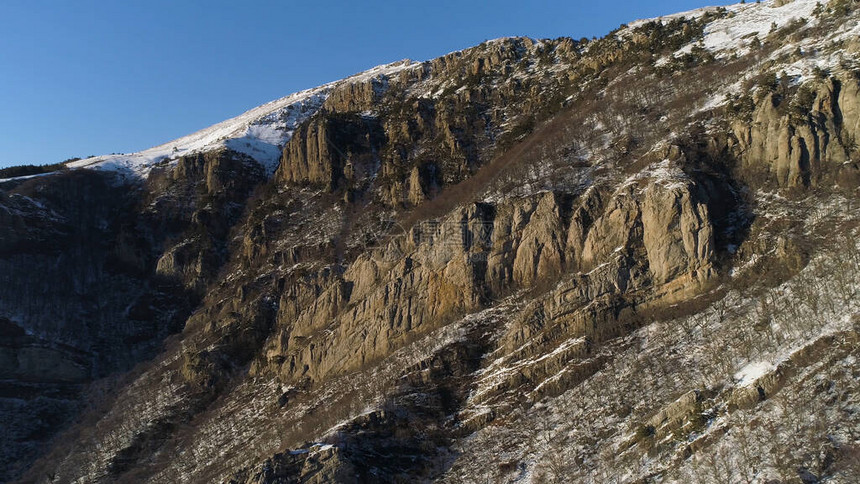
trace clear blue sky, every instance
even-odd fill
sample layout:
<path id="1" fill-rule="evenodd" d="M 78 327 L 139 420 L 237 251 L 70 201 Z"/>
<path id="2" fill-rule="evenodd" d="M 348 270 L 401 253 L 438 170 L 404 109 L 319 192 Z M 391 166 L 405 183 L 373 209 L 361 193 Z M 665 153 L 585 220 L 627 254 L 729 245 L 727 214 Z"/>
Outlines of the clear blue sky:
<path id="1" fill-rule="evenodd" d="M 137 151 L 187 134 L 289 93 L 344 77 L 379 64 L 405 59 L 426 60 L 494 38 L 519 35 L 540 38 L 601 36 L 624 22 L 725 2 L 720 0 L 635 0 L 499 1 L 491 2 L 437 0 L 423 3 L 363 1 L 294 1 L 30 0 L 3 0 L 0 4 L 0 165 L 58 162 L 69 157 Z"/>

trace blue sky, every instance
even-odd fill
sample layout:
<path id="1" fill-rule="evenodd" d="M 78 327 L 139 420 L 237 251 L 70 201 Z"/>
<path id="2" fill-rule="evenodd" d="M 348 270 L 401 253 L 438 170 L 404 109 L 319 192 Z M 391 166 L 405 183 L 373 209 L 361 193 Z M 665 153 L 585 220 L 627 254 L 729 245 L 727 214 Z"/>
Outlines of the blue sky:
<path id="1" fill-rule="evenodd" d="M 727 2 L 695 0 L 633 0 L 503 1 L 489 2 L 437 0 L 433 2 L 324 1 L 308 2 L 269 1 L 55 0 L 5 0 L 0 3 L 0 167 L 17 164 L 58 162 L 70 157 L 139 151 L 197 130 L 284 95 L 359 72 L 376 65 L 407 58 L 425 60 L 493 38 L 520 35 L 538 38 L 601 36 L 624 22 Z"/>

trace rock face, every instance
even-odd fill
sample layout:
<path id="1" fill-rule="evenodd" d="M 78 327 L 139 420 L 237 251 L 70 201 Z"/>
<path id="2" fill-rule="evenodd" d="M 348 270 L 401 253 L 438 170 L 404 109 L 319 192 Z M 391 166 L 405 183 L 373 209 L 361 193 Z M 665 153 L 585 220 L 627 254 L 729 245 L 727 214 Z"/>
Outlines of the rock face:
<path id="1" fill-rule="evenodd" d="M 714 229 L 707 210 L 707 205 L 696 200 L 688 187 L 666 187 L 655 185 L 646 193 L 642 208 L 642 219 L 643 241 L 648 256 L 649 268 L 657 283 L 667 283 L 681 276 L 689 275 L 695 280 L 704 281 L 708 279 L 710 266 L 714 251 Z"/>
<path id="2" fill-rule="evenodd" d="M 713 275 L 714 241 L 706 204 L 693 195 L 697 189 L 691 180 L 688 185 L 662 186 L 649 182 L 642 191 L 631 187 L 620 192 L 596 195 L 596 188 L 581 200 L 573 194 L 547 193 L 498 205 L 482 203 L 464 208 L 441 220 L 425 223 L 370 254 L 362 254 L 341 274 L 329 272 L 308 286 L 304 281 L 282 294 L 278 321 L 283 333 L 265 352 L 279 374 L 290 384 L 303 379 L 322 381 L 334 374 L 354 371 L 391 353 L 419 334 L 426 334 L 453 319 L 483 307 L 488 302 L 521 289 L 535 289 L 557 282 L 570 266 L 590 269 L 613 261 L 620 254 L 647 255 L 634 264 L 658 287 L 690 294 Z M 570 201 L 587 206 L 595 196 L 607 199 L 609 207 L 590 224 L 570 219 Z M 578 238 L 567 234 L 584 234 L 585 243 L 568 249 L 566 241 Z M 617 274 L 618 279 L 610 282 L 623 287 L 633 274 Z"/>
<path id="3" fill-rule="evenodd" d="M 792 279 L 819 252 L 811 237 L 826 219 L 850 235 L 857 184 L 845 175 L 855 163 L 860 111 L 860 84 L 846 71 L 799 84 L 758 85 L 752 96 L 706 112 L 708 124 L 697 121 L 714 88 L 699 82 L 715 66 L 683 50 L 704 34 L 707 22 L 734 18 L 715 8 L 698 18 L 642 23 L 595 41 L 503 39 L 383 75 L 358 75 L 333 87 L 320 110 L 296 128 L 272 177 L 250 156 L 225 149 L 167 158 L 144 180 L 129 186 L 105 172 L 76 171 L 0 185 L 0 418 L 12 436 L 2 454 L 5 479 L 68 482 L 408 482 L 486 477 L 490 481 L 515 480 L 542 466 L 559 468 L 544 448 L 556 440 L 551 429 L 525 428 L 531 415 L 552 409 L 565 417 L 544 424 L 605 425 L 599 433 L 572 433 L 581 463 L 612 459 L 595 450 L 605 437 L 621 455 L 651 444 L 661 469 L 633 469 L 623 479 L 667 476 L 694 452 L 709 452 L 701 440 L 680 451 L 676 444 L 703 435 L 729 402 L 745 411 L 757 409 L 754 396 L 731 382 L 688 373 L 717 361 L 730 376 L 735 360 L 692 347 L 683 383 L 657 381 L 655 368 L 681 357 L 672 340 L 656 350 L 647 345 L 659 327 L 677 339 L 700 337 L 731 346 L 721 335 L 770 325 L 775 304 L 768 288 Z M 728 308 L 710 305 L 732 290 L 754 299 L 755 315 L 729 323 Z M 754 78 L 749 59 L 724 59 L 727 81 Z M 613 383 L 622 359 L 637 358 L 639 350 L 660 355 Z M 463 475 L 463 455 L 483 456 L 479 442 L 497 433 L 473 474 Z M 800 294 L 824 309 L 817 282 L 775 294 Z M 666 57 L 685 66 L 673 73 L 659 59 Z M 790 341 L 770 332 L 769 339 L 747 336 L 747 341 Z M 636 389 L 618 397 L 612 387 Z M 820 196 L 824 209 L 808 208 Z M 759 357 L 753 350 L 734 359 Z"/>
<path id="4" fill-rule="evenodd" d="M 39 446 L 82 407 L 81 392 L 85 385 L 153 356 L 166 336 L 180 330 L 201 290 L 214 278 L 225 257 L 227 233 L 240 215 L 246 195 L 265 177 L 258 163 L 239 154 L 220 152 L 181 158 L 175 165 L 155 172 L 144 186 L 119 186 L 111 175 L 87 171 L 70 171 L 43 181 L 28 180 L 2 193 L 0 213 L 5 219 L 0 232 L 3 287 L 0 291 L 5 337 L 1 360 L 3 380 L 10 382 L 3 398 L 3 420 L 9 423 L 11 441 L 2 454 L 4 468 L 14 469 L 13 461 L 23 466 L 37 454 Z"/>
<path id="5" fill-rule="evenodd" d="M 354 479 L 354 471 L 350 463 L 340 458 L 338 449 L 330 446 L 316 446 L 309 449 L 303 449 L 275 455 L 262 464 L 258 471 L 242 473 L 233 478 L 230 482 L 239 483 L 282 482 L 302 482 L 311 483 L 344 482 Z"/>
<path id="6" fill-rule="evenodd" d="M 841 78 L 835 78 L 814 82 L 812 86 L 804 86 L 791 97 L 775 93 L 766 93 L 755 105 L 751 123 L 740 120 L 734 122 L 733 130 L 738 142 L 738 156 L 747 165 L 765 165 L 780 187 L 808 186 L 819 183 L 824 176 L 837 174 L 841 165 L 850 160 L 851 153 L 856 150 L 859 116 L 856 102 L 859 82 L 854 75 Z"/>
<path id="7" fill-rule="evenodd" d="M 180 280 L 187 289 L 200 293 L 213 280 L 226 257 L 226 241 L 229 231 L 241 216 L 244 204 L 249 194 L 265 177 L 260 165 L 246 155 L 224 150 L 180 157 L 174 165 L 155 170 L 147 181 L 145 207 L 142 214 L 156 232 L 154 245 L 166 244 L 156 264 L 156 274 L 169 280 Z"/>
<path id="8" fill-rule="evenodd" d="M 4 193 L 0 212 L 9 217 L 0 228 L 4 248 L 0 263 L 0 304 L 3 308 L 2 378 L 5 383 L 2 401 L 4 428 L 10 429 L 0 457 L 7 472 L 20 471 L 36 456 L 41 445 L 81 407 L 81 394 L 84 384 L 130 366 L 142 358 L 151 356 L 164 337 L 180 329 L 190 301 L 172 282 L 157 278 L 146 268 L 152 264 L 152 253 L 134 211 L 139 191 L 113 185 L 110 177 L 90 172 L 69 172 L 41 181 L 27 181 Z"/>
<path id="9" fill-rule="evenodd" d="M 283 182 L 319 184 L 333 190 L 345 184 L 359 186 L 371 176 L 375 174 L 374 167 L 379 162 L 374 155 L 385 141 L 385 135 L 375 118 L 358 115 L 327 115 L 323 113 L 299 130 L 284 150 L 284 162 L 280 166 L 276 177 Z"/>

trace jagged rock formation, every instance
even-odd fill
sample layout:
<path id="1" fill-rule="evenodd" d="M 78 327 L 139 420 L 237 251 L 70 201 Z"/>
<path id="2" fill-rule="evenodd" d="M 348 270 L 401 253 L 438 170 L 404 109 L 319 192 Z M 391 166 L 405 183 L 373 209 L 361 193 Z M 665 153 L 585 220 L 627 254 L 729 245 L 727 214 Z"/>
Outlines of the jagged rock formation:
<path id="1" fill-rule="evenodd" d="M 733 127 L 734 134 L 738 141 L 739 157 L 747 166 L 767 162 L 778 184 L 784 187 L 807 186 L 820 180 L 824 174 L 838 175 L 841 165 L 851 160 L 849 153 L 855 149 L 860 123 L 860 109 L 857 105 L 858 79 L 852 76 L 837 79 L 832 78 L 810 83 L 797 91 L 791 99 L 775 93 L 768 93 L 756 102 L 751 121 L 735 120 Z"/>
<path id="2" fill-rule="evenodd" d="M 744 431 L 760 440 L 754 421 L 780 422 L 765 408 L 806 398 L 805 408 L 820 409 L 830 443 L 821 444 L 821 427 L 799 437 L 800 447 L 770 439 L 771 461 L 730 452 L 726 465 L 751 479 L 852 476 L 854 413 L 833 418 L 837 390 L 850 407 L 856 341 L 858 185 L 856 137 L 860 128 L 860 91 L 854 53 L 835 58 L 859 19 L 835 0 L 804 27 L 790 20 L 813 11 L 808 0 L 777 6 L 771 2 L 701 11 L 661 21 L 637 22 L 596 41 L 503 39 L 426 62 L 389 65 L 300 95 L 301 107 L 281 99 L 250 124 L 257 132 L 283 116 L 284 144 L 240 151 L 243 137 L 151 160 L 131 179 L 103 171 L 111 159 L 88 162 L 95 169 L 0 183 L 0 301 L 2 420 L 15 432 L 2 456 L 5 475 L 31 482 L 268 482 L 515 481 L 709 480 L 704 473 Z M 723 23 L 756 21 L 776 11 L 777 29 L 734 39 L 730 54 L 710 37 Z M 261 161 L 272 148 L 281 152 L 277 169 Z M 806 396 L 809 378 L 826 378 L 819 392 Z M 735 84 L 747 82 L 750 96 L 734 96 Z M 794 44 L 812 54 L 791 58 Z M 65 429 L 53 439 L 45 423 Z M 830 67 L 813 73 L 806 60 Z M 837 235 L 842 251 L 825 240 Z"/>
<path id="3" fill-rule="evenodd" d="M 220 150 L 212 152 L 179 157 L 174 166 L 155 167 L 147 180 L 145 206 L 142 212 L 162 239 L 153 243 L 167 243 L 156 263 L 156 273 L 166 279 L 179 280 L 190 290 L 201 292 L 211 283 L 226 258 L 226 240 L 232 227 L 242 214 L 244 203 L 251 191 L 265 179 L 263 170 L 251 157 L 234 152 Z M 170 239 L 178 239 L 172 245 Z"/>

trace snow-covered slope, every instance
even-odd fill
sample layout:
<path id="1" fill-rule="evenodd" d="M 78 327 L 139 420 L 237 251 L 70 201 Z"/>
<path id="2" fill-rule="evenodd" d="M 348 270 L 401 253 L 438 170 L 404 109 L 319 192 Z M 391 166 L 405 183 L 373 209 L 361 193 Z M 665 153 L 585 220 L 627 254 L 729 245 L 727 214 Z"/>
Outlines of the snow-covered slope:
<path id="1" fill-rule="evenodd" d="M 376 78 L 384 78 L 421 64 L 406 60 L 390 64 L 379 66 L 351 77 L 314 88 L 298 92 L 255 108 L 233 118 L 172 141 L 137 153 L 98 156 L 68 164 L 69 168 L 90 168 L 116 171 L 125 176 L 146 177 L 154 165 L 175 159 L 179 156 L 225 148 L 249 155 L 257 161 L 271 174 L 276 169 L 282 148 L 299 125 L 318 111 L 333 89 L 343 84 L 363 82 Z"/>
<path id="2" fill-rule="evenodd" d="M 819 25 L 821 19 L 818 13 L 828 8 L 831 3 L 825 0 L 765 0 L 759 3 L 754 2 L 740 3 L 723 7 L 707 7 L 652 19 L 638 20 L 629 24 L 627 29 L 618 32 L 620 36 L 630 35 L 635 29 L 653 21 L 667 22 L 678 18 L 700 18 L 706 14 L 720 14 L 706 25 L 702 37 L 657 60 L 655 65 L 666 65 L 675 59 L 701 48 L 712 54 L 718 62 L 751 54 L 771 33 L 790 26 L 797 29 L 797 38 L 772 52 L 765 58 L 758 60 L 759 67 L 769 61 L 771 70 L 788 76 L 793 84 L 801 83 L 814 77 L 819 72 L 839 73 L 848 65 L 853 65 L 850 49 L 857 49 L 860 44 L 860 23 L 857 18 L 849 18 L 837 28 L 825 34 L 808 35 L 809 31 Z M 742 84 L 738 81 L 713 86 L 715 93 L 712 99 L 700 108 L 709 109 L 719 106 L 740 89 Z M 758 72 L 758 67 L 749 71 L 748 76 Z M 852 45 L 849 49 L 843 47 Z"/>
<path id="3" fill-rule="evenodd" d="M 774 0 L 770 0 L 760 3 L 737 4 L 727 7 L 729 14 L 726 18 L 718 19 L 707 26 L 703 43 L 705 48 L 713 52 L 720 52 L 737 48 L 742 39 L 747 39 L 755 35 L 763 36 L 768 34 L 774 27 L 781 28 L 798 19 L 807 19 L 814 21 L 813 13 L 819 0 L 794 0 L 781 5 Z"/>
<path id="4" fill-rule="evenodd" d="M 717 58 L 748 54 L 750 44 L 757 38 L 762 41 L 771 31 L 783 28 L 794 22 L 803 22 L 805 29 L 818 24 L 817 9 L 823 9 L 830 2 L 819 0 L 765 0 L 761 2 L 740 3 L 723 7 L 706 7 L 689 11 L 651 19 L 638 20 L 630 23 L 628 32 L 649 22 L 657 20 L 665 22 L 681 18 L 699 18 L 708 13 L 717 13 L 725 9 L 725 15 L 711 22 L 706 26 L 703 38 L 680 49 L 676 54 L 689 53 L 695 45 L 714 53 Z M 846 23 L 839 29 L 833 32 L 825 39 L 818 38 L 818 45 L 808 45 L 806 41 L 800 40 L 800 48 L 821 47 L 826 44 L 860 35 L 860 28 L 855 19 Z"/>
<path id="5" fill-rule="evenodd" d="M 705 48 L 713 52 L 719 52 L 736 48 L 742 40 L 757 35 L 763 36 L 769 33 L 773 26 L 780 28 L 797 19 L 801 18 L 813 20 L 813 14 L 818 3 L 828 3 L 817 0 L 765 0 L 761 2 L 740 3 L 723 7 L 729 13 L 725 18 L 721 18 L 710 23 L 705 30 L 705 35 L 702 43 Z M 711 6 L 651 19 L 638 20 L 629 24 L 629 28 L 635 28 L 655 20 L 667 21 L 683 18 L 698 18 L 708 13 L 718 12 L 722 8 Z"/>
<path id="6" fill-rule="evenodd" d="M 271 174 L 276 169 L 282 147 L 290 138 L 295 128 L 319 110 L 332 90 L 339 85 L 394 75 L 401 70 L 418 67 L 420 63 L 405 60 L 374 68 L 351 77 L 292 94 L 250 110 L 236 117 L 172 141 L 137 153 L 98 156 L 68 164 L 69 168 L 92 168 L 116 171 L 124 175 L 134 177 L 146 177 L 154 165 L 188 154 L 226 148 L 249 155 L 259 162 Z M 807 19 L 807 26 L 815 25 L 816 19 L 813 14 L 820 2 L 816 0 L 766 0 L 760 3 L 735 4 L 724 8 L 728 13 L 707 26 L 703 38 L 680 49 L 675 55 L 687 54 L 696 46 L 702 47 L 721 57 L 737 54 L 745 54 L 754 38 L 766 36 L 774 26 L 780 28 L 798 19 Z M 819 55 L 802 59 L 797 65 L 787 66 L 786 71 L 795 76 L 809 76 L 814 67 L 829 67 L 838 65 L 838 53 L 821 53 L 818 45 L 805 45 L 801 42 L 803 48 Z M 716 12 L 720 7 L 705 7 L 698 9 L 662 17 L 632 22 L 621 35 L 654 20 L 667 21 L 677 18 L 697 18 L 709 12 Z M 853 22 L 832 33 L 827 42 L 860 35 L 860 26 Z M 667 62 L 668 58 L 657 62 Z"/>

